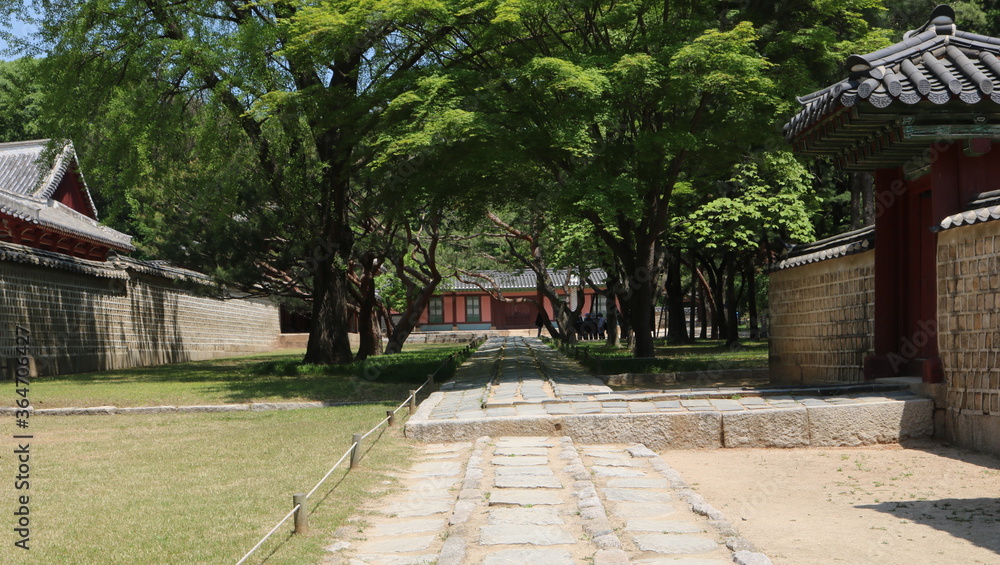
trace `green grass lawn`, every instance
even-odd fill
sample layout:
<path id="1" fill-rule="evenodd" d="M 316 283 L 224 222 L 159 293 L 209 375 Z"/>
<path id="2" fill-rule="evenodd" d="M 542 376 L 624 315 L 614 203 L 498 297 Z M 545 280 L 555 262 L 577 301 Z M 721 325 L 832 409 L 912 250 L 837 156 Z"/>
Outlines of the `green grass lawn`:
<path id="1" fill-rule="evenodd" d="M 601 359 L 601 374 L 684 372 L 731 369 L 756 368 L 766 368 L 768 364 L 768 343 L 764 341 L 744 341 L 736 348 L 728 348 L 723 341 L 711 340 L 701 341 L 689 345 L 671 346 L 658 339 L 655 351 L 656 359 L 633 359 L 629 351 L 624 349 L 610 349 L 604 346 L 602 341 L 580 342 L 579 346 L 588 350 L 590 354 Z"/>
<path id="2" fill-rule="evenodd" d="M 372 358 L 369 362 L 333 367 L 301 365 L 302 351 L 289 351 L 269 354 L 72 375 L 35 378 L 31 385 L 31 400 L 35 408 L 114 406 L 184 405 L 317 400 L 321 401 L 362 402 L 397 399 L 401 402 L 408 394 L 408 390 L 415 388 L 437 369 L 448 355 L 462 350 L 464 345 L 409 345 L 401 354 Z M 11 394 L 0 400 L 3 406 L 14 406 L 15 396 Z M 451 370 L 447 370 L 438 378 L 450 376 Z"/>
<path id="3" fill-rule="evenodd" d="M 15 463 L 10 455 L 16 447 L 10 433 L 4 434 L 0 467 L 0 496 L 4 501 L 4 543 L 0 545 L 0 563 L 77 564 L 173 564 L 234 563 L 292 508 L 292 494 L 308 492 L 349 446 L 351 433 L 363 433 L 380 420 L 394 404 L 372 404 L 292 411 L 114 416 L 44 417 L 32 418 L 30 490 L 14 491 Z M 366 455 L 359 469 L 347 473 L 338 469 L 309 500 L 311 532 L 304 536 L 291 536 L 291 525 L 283 526 L 248 563 L 271 563 L 312 565 L 319 561 L 332 533 L 360 503 L 391 487 L 393 479 L 387 474 L 409 464 L 410 449 L 396 427 L 369 437 L 383 436 Z M 14 547 L 14 501 L 17 494 L 30 495 L 30 552 Z"/>

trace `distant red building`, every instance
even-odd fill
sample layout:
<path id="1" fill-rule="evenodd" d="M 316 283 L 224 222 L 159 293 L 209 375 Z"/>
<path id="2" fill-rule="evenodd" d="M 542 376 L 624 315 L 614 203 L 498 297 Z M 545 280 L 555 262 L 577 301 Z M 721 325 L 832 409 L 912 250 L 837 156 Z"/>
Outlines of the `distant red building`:
<path id="1" fill-rule="evenodd" d="M 523 329 L 534 328 L 538 309 L 537 304 L 543 304 L 549 320 L 554 320 L 553 305 L 538 292 L 535 273 L 529 270 L 508 272 L 496 271 L 482 271 L 476 276 L 462 276 L 442 282 L 438 291 L 420 317 L 418 331 L 484 330 Z M 560 289 L 559 294 L 565 295 L 563 288 L 575 289 L 582 286 L 584 297 L 583 312 L 606 313 L 605 297 L 598 294 L 576 274 L 563 270 L 550 270 L 550 276 L 554 285 Z M 589 271 L 589 279 L 595 286 L 604 287 L 607 273 L 598 269 Z M 571 307 L 575 307 L 575 293 L 571 292 Z"/>

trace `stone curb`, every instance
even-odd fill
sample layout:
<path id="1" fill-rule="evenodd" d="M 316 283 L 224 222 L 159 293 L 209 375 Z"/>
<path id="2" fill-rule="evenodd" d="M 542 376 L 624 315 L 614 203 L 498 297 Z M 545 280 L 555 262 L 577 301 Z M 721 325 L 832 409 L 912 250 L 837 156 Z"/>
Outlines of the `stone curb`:
<path id="1" fill-rule="evenodd" d="M 616 414 L 612 413 L 429 419 L 434 407 L 443 399 L 443 393 L 433 393 L 405 425 L 406 436 L 422 442 L 470 441 L 480 436 L 534 435 L 559 436 L 566 435 L 581 443 L 642 443 L 655 449 L 675 449 L 741 447 L 823 447 L 868 445 L 896 443 L 905 438 L 930 437 L 933 432 L 933 400 L 920 398 L 822 406 L 801 406 L 740 411 L 701 411 Z"/>
<path id="2" fill-rule="evenodd" d="M 711 526 L 717 530 L 719 534 L 725 538 L 725 544 L 732 553 L 732 560 L 739 565 L 773 565 L 772 561 L 764 554 L 757 551 L 752 542 L 739 536 L 737 529 L 726 519 L 722 512 L 712 506 L 699 494 L 691 489 L 682 476 L 661 458 L 652 461 L 652 467 L 669 481 L 672 488 L 676 490 L 680 498 L 689 505 L 693 512 L 707 517 Z"/>
<path id="3" fill-rule="evenodd" d="M 37 408 L 31 407 L 26 409 L 29 414 L 34 415 L 65 416 L 88 415 L 125 415 L 171 413 L 213 413 L 243 411 L 261 412 L 266 411 L 303 409 L 368 404 L 359 402 L 294 402 L 282 403 L 278 402 L 237 404 L 175 406 L 168 405 L 158 406 L 124 407 L 109 406 L 91 407 Z M 0 416 L 14 416 L 17 412 L 26 410 L 12 407 L 0 407 Z"/>

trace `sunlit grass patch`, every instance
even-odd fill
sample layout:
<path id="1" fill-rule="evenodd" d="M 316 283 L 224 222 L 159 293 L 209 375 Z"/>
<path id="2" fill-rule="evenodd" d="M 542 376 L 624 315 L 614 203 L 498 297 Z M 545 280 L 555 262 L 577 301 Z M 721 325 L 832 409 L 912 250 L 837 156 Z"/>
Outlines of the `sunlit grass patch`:
<path id="1" fill-rule="evenodd" d="M 86 564 L 139 563 L 234 563 L 292 507 L 292 494 L 309 491 L 349 446 L 352 433 L 363 433 L 380 420 L 391 405 L 371 404 L 307 410 L 250 413 L 174 414 L 120 416 L 39 417 L 32 420 L 30 490 L 17 492 L 30 495 L 31 526 L 30 553 L 14 547 L 11 540 L 0 547 L 0 563 L 63 563 Z M 410 449 L 396 429 L 374 433 L 370 438 L 383 437 L 366 454 L 359 469 L 336 471 L 309 501 L 311 533 L 290 537 L 291 525 L 276 533 L 250 563 L 259 563 L 270 553 L 272 563 L 317 563 L 324 544 L 335 529 L 371 494 L 391 487 L 393 480 L 387 473 L 408 465 Z M 14 480 L 4 480 L 0 496 L 15 501 Z M 15 475 L 11 458 L 0 459 L 0 471 L 10 479 Z M 7 438 L 3 449 L 9 454 L 14 447 Z"/>

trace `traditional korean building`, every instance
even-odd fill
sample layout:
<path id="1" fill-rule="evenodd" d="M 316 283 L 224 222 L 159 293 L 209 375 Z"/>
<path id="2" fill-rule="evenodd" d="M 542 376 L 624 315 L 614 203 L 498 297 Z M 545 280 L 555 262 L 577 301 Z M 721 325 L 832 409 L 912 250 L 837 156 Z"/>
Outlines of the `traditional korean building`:
<path id="1" fill-rule="evenodd" d="M 418 331 L 487 330 L 533 329 L 538 311 L 537 304 L 543 304 L 549 320 L 555 320 L 552 304 L 538 292 L 535 273 L 530 270 L 515 271 L 484 271 L 471 275 L 462 275 L 442 282 L 438 291 L 420 317 Z M 575 273 L 564 270 L 549 270 L 550 280 L 558 289 L 583 287 L 583 312 L 607 314 L 605 296 L 596 293 Z M 595 269 L 589 272 L 589 279 L 596 286 L 603 287 L 606 281 L 606 274 L 603 270 Z M 571 293 L 569 298 L 572 309 L 577 306 L 575 293 Z"/>
<path id="2" fill-rule="evenodd" d="M 787 138 L 797 152 L 829 158 L 843 170 L 873 172 L 877 204 L 875 226 L 793 249 L 771 274 L 771 371 L 773 380 L 792 383 L 857 382 L 886 377 L 918 377 L 921 389 L 935 398 L 940 424 L 953 441 L 1000 454 L 1000 221 L 1000 81 L 1000 40 L 958 29 L 952 8 L 939 5 L 923 27 L 906 33 L 900 43 L 866 55 L 852 55 L 846 62 L 847 76 L 836 84 L 798 99 L 803 107 L 784 128 Z"/>
<path id="3" fill-rule="evenodd" d="M 0 356 L 9 372 L 14 366 L 14 327 L 27 328 L 31 333 L 31 357 L 35 373 L 41 375 L 89 371 L 199 359 L 272 349 L 279 334 L 278 308 L 266 300 L 223 300 L 209 296 L 211 282 L 207 276 L 158 261 L 139 261 L 123 255 L 134 250 L 131 236 L 98 223 L 98 211 L 82 175 L 72 143 L 60 146 L 43 140 L 0 144 Z"/>
<path id="4" fill-rule="evenodd" d="M 0 144 L 0 241 L 55 252 L 73 257 L 99 261 L 106 261 L 109 251 L 129 252 L 134 250 L 130 236 L 100 224 L 98 220 L 96 207 L 80 171 L 73 145 L 69 143 L 51 157 L 47 157 L 49 140 L 31 141 Z"/>

